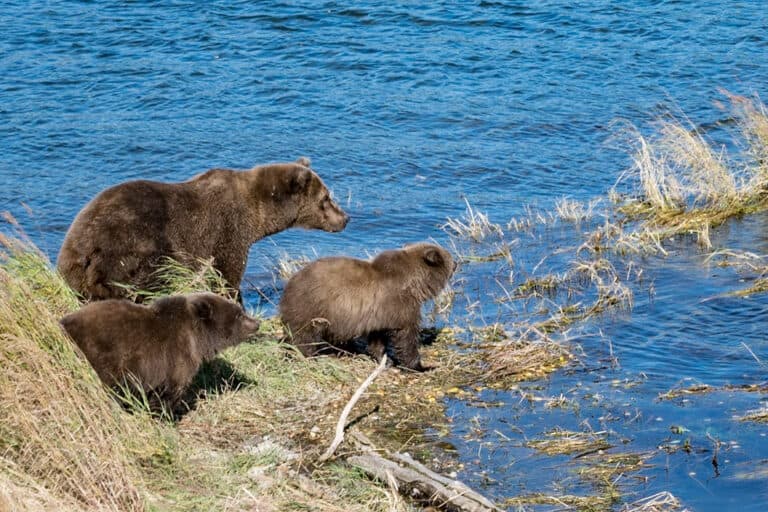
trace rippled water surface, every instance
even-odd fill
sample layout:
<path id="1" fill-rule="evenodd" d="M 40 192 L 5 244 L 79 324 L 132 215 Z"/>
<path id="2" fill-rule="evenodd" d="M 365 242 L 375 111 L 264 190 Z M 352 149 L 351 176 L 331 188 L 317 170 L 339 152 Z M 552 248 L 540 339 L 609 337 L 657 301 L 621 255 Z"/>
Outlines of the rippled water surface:
<path id="1" fill-rule="evenodd" d="M 337 2 L 5 2 L 0 8 L 0 207 L 14 213 L 34 242 L 54 259 L 69 224 L 79 209 L 103 188 L 130 179 L 182 180 L 214 166 L 240 168 L 307 155 L 353 219 L 343 234 L 291 231 L 261 241 L 250 251 L 247 302 L 270 313 L 280 286 L 273 273 L 279 255 L 367 254 L 402 243 L 430 238 L 448 244 L 442 223 L 465 212 L 464 199 L 502 225 L 532 204 L 549 210 L 562 195 L 583 201 L 604 196 L 630 161 L 615 137 L 618 119 L 652 131 L 651 122 L 666 111 L 684 112 L 695 125 L 708 126 L 727 115 L 713 105 L 720 86 L 738 94 L 765 94 L 768 74 L 768 11 L 764 2 L 696 2 L 634 0 L 623 2 L 359 2 L 353 7 Z M 634 309 L 584 325 L 574 342 L 583 350 L 579 363 L 529 387 L 537 396 L 565 396 L 578 404 L 578 410 L 549 409 L 537 402 L 523 403 L 522 392 L 485 392 L 484 399 L 505 404 L 494 409 L 456 400 L 449 403 L 462 478 L 497 499 L 523 493 L 591 492 L 574 474 L 572 458 L 544 458 L 521 445 L 557 425 L 577 430 L 606 430 L 612 444 L 655 453 L 651 468 L 624 478 L 633 479 L 628 500 L 669 489 L 694 511 L 763 510 L 768 499 L 768 427 L 734 421 L 733 416 L 758 407 L 765 395 L 724 391 L 676 401 L 658 401 L 658 394 L 678 385 L 705 383 L 718 387 L 766 382 L 768 299 L 765 294 L 744 298 L 725 297 L 724 293 L 745 286 L 736 272 L 709 264 L 691 241 L 676 241 L 667 257 L 641 261 L 646 281 L 636 291 Z M 453 311 L 451 323 L 514 322 L 516 312 L 493 302 L 511 268 L 466 265 L 456 277 L 465 296 L 482 301 L 480 312 Z M 760 214 L 726 224 L 711 233 L 714 245 L 768 254 L 768 216 Z M 534 240 L 512 232 L 515 263 L 528 268 L 562 246 L 580 244 L 570 229 Z M 694 451 L 668 454 L 657 447 L 686 438 L 671 434 L 671 425 L 686 426 Z M 713 439 L 720 439 L 719 476 L 712 470 Z M 489 433 L 481 440 L 467 434 L 478 423 Z"/>

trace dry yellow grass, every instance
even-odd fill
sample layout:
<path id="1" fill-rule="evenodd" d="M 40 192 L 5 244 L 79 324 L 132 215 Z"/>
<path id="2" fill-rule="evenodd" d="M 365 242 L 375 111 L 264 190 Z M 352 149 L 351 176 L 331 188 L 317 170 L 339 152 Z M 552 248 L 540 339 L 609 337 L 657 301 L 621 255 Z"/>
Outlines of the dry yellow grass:
<path id="1" fill-rule="evenodd" d="M 449 234 L 461 238 L 466 238 L 476 242 L 481 242 L 487 237 L 494 234 L 498 235 L 502 233 L 501 226 L 490 221 L 487 214 L 475 210 L 465 198 L 466 212 L 461 218 L 448 218 L 446 222 L 443 226 L 443 230 Z"/>
<path id="2" fill-rule="evenodd" d="M 746 142 L 746 158 L 733 160 L 728 157 L 724 149 L 715 149 L 702 133 L 688 122 L 673 120 L 660 122 L 657 134 L 651 138 L 646 138 L 634 130 L 628 130 L 634 140 L 633 165 L 619 180 L 611 195 L 620 203 L 618 210 L 629 219 L 639 219 L 638 231 L 655 232 L 658 239 L 665 239 L 678 234 L 695 234 L 701 247 L 709 250 L 709 228 L 717 226 L 732 217 L 743 215 L 768 208 L 768 114 L 764 105 L 757 98 L 753 100 L 729 94 L 732 111 Z M 629 191 L 624 195 L 617 192 L 617 186 L 629 184 Z M 745 146 L 740 140 L 735 145 Z"/>
<path id="3" fill-rule="evenodd" d="M 622 507 L 621 512 L 673 512 L 681 509 L 682 505 L 678 499 L 668 491 L 664 491 L 635 501 Z"/>
<path id="4" fill-rule="evenodd" d="M 564 455 L 593 453 L 610 448 L 611 446 L 605 439 L 605 432 L 577 432 L 555 429 L 545 434 L 543 438 L 529 441 L 525 444 L 529 447 L 534 449 L 538 452 L 548 455 Z"/>
<path id="5" fill-rule="evenodd" d="M 82 512 L 86 510 L 83 505 L 65 496 L 55 494 L 23 472 L 19 471 L 14 463 L 6 459 L 0 458 L 0 510 L 12 512 L 36 512 L 43 511 Z"/>
<path id="6" fill-rule="evenodd" d="M 768 407 L 763 407 L 763 408 L 750 411 L 743 415 L 738 418 L 741 421 L 746 421 L 760 423 L 768 423 Z"/>
<path id="7" fill-rule="evenodd" d="M 140 413 L 128 417 L 108 395 L 95 374 L 60 328 L 57 318 L 78 306 L 74 296 L 51 270 L 46 260 L 35 251 L 5 239 L 6 250 L 0 273 L 0 401 L 4 415 L 0 428 L 0 455 L 15 465 L 16 469 L 64 502 L 75 502 L 87 507 L 103 510 L 142 510 L 144 506 L 141 475 L 136 461 L 153 456 L 155 451 L 163 448 L 153 438 L 155 431 L 152 421 Z"/>
<path id="8" fill-rule="evenodd" d="M 0 508 L 12 510 L 233 510 L 255 506 L 261 510 L 281 510 L 296 505 L 322 511 L 343 510 L 409 510 L 404 501 L 387 487 L 348 472 L 344 467 L 316 482 L 300 471 L 306 462 L 302 443 L 306 443 L 312 426 L 330 424 L 338 406 L 372 363 L 365 358 L 307 360 L 294 356 L 273 339 L 277 332 L 273 322 L 265 322 L 265 342 L 243 344 L 219 359 L 219 370 L 206 376 L 214 385 L 200 390 L 196 407 L 177 424 L 152 417 L 136 402 L 130 414 L 117 403 L 58 325 L 58 318 L 78 307 L 77 299 L 36 248 L 4 235 L 0 274 L 0 408 Z M 295 451 L 302 456 L 283 461 L 269 454 L 254 455 L 250 440 L 271 435 L 284 453 Z M 216 280 L 174 270 L 173 286 L 207 286 Z M 233 371 L 248 382 L 230 387 L 223 383 Z M 319 447 L 326 434 L 311 441 Z M 310 442 L 306 453 L 314 452 Z M 193 282 L 184 284 L 185 276 Z"/>

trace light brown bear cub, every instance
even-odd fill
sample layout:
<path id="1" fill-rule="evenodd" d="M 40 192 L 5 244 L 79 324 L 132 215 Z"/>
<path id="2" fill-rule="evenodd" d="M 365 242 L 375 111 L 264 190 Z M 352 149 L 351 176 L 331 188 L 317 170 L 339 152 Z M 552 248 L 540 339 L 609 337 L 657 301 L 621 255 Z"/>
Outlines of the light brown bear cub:
<path id="1" fill-rule="evenodd" d="M 94 302 L 61 319 L 62 326 L 80 348 L 103 382 L 109 386 L 122 385 L 125 381 L 130 385 L 140 385 L 148 396 L 156 396 L 172 411 L 197 372 L 202 362 L 213 359 L 222 349 L 241 343 L 257 332 L 260 321 L 247 315 L 239 305 L 212 293 L 195 293 L 162 298 L 147 306 L 116 299 Z"/>
<path id="2" fill-rule="evenodd" d="M 103 191 L 82 209 L 67 232 L 57 260 L 57 268 L 69 285 L 88 300 L 96 300 L 127 297 L 126 291 L 114 283 L 134 285 L 140 289 L 153 290 L 157 265 L 167 256 L 190 266 L 213 257 L 213 264 L 235 292 L 239 291 L 250 246 L 259 239 L 291 227 L 299 227 L 337 232 L 345 228 L 348 217 L 331 198 L 327 187 L 311 168 L 309 159 L 302 157 L 295 162 L 259 166 L 247 171 L 214 169 L 181 183 L 163 183 L 143 180 L 127 182 Z"/>
<path id="3" fill-rule="evenodd" d="M 379 361 L 384 354 L 387 344 L 391 344 L 397 361 L 401 366 L 418 371 L 427 369 L 422 365 L 418 349 L 418 337 L 423 303 L 435 297 L 444 288 L 453 272 L 454 264 L 451 255 L 438 245 L 419 243 L 383 252 L 370 261 L 344 257 L 323 258 L 310 263 L 292 277 L 286 285 L 279 307 L 281 317 L 287 328 L 287 340 L 298 347 L 304 355 L 311 356 L 324 346 L 344 347 L 357 337 L 366 337 L 369 353 Z"/>

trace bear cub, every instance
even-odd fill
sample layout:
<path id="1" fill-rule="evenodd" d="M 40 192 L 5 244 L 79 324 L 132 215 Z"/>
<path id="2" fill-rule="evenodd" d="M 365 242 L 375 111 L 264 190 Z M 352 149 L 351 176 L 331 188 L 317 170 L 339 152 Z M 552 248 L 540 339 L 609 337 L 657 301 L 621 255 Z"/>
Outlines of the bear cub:
<path id="1" fill-rule="evenodd" d="M 340 348 L 347 346 L 357 337 L 365 337 L 369 354 L 378 360 L 384 355 L 387 345 L 391 345 L 397 362 L 403 367 L 418 371 L 426 370 L 421 361 L 418 349 L 421 308 L 424 302 L 435 297 L 445 287 L 455 268 L 451 255 L 440 246 L 426 243 L 405 245 L 402 249 L 385 251 L 368 261 L 346 257 L 334 257 L 322 258 L 307 265 L 292 277 L 287 283 L 279 305 L 279 313 L 287 329 L 286 340 L 299 348 L 304 355 L 311 356 L 327 345 Z"/>
<path id="2" fill-rule="evenodd" d="M 205 292 L 164 297 L 147 306 L 124 300 L 115 299 L 91 303 L 61 319 L 61 325 L 80 348 L 103 382 L 109 386 L 127 385 L 141 387 L 154 401 L 157 397 L 172 412 L 203 362 L 211 360 L 223 349 L 243 342 L 258 331 L 260 320 L 247 316 L 241 306 L 215 294 Z"/>
<path id="3" fill-rule="evenodd" d="M 170 257 L 188 266 L 196 266 L 199 261 L 212 259 L 213 264 L 237 295 L 243 276 L 250 246 L 261 238 L 292 227 L 338 232 L 345 228 L 349 218 L 332 199 L 325 184 L 311 168 L 309 158 L 301 157 L 296 162 L 264 165 L 245 171 L 214 169 L 181 183 L 165 183 L 143 180 L 126 182 L 102 191 L 78 213 L 67 233 L 57 259 L 57 268 L 68 284 L 88 301 L 127 297 L 126 290 L 115 283 L 132 285 L 145 290 L 156 289 L 156 269 L 165 257 Z"/>

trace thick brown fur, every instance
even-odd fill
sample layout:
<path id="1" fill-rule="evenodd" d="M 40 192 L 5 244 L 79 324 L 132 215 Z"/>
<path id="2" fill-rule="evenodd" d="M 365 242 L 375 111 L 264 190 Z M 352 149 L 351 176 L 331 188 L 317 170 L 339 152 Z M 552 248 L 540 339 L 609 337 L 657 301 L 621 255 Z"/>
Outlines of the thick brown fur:
<path id="1" fill-rule="evenodd" d="M 281 317 L 288 330 L 287 340 L 298 347 L 305 356 L 315 355 L 325 344 L 341 348 L 359 336 L 367 339 L 369 353 L 379 360 L 384 355 L 387 344 L 391 344 L 398 363 L 404 367 L 419 371 L 424 370 L 418 350 L 418 336 L 423 302 L 433 298 L 444 288 L 453 272 L 454 264 L 451 255 L 439 246 L 423 242 L 383 252 L 370 261 L 344 257 L 323 258 L 310 263 L 291 278 L 286 285 L 279 307 Z"/>
<path id="2" fill-rule="evenodd" d="M 140 386 L 147 395 L 159 398 L 171 412 L 203 362 L 211 360 L 222 350 L 242 342 L 257 332 L 260 321 L 245 314 L 241 306 L 222 297 L 207 292 L 165 297 L 147 306 L 124 300 L 114 299 L 91 303 L 64 317 L 61 322 L 64 329 L 80 348 L 103 382 L 109 386 L 119 386 L 125 383 L 132 387 Z"/>
<path id="3" fill-rule="evenodd" d="M 57 260 L 57 268 L 69 285 L 89 301 L 125 297 L 126 291 L 113 283 L 129 284 L 144 290 L 152 290 L 157 266 L 166 256 L 190 266 L 213 257 L 213 263 L 236 293 L 239 290 L 250 246 L 259 239 L 291 227 L 299 227 L 337 232 L 345 228 L 348 217 L 330 197 L 328 190 L 318 175 L 311 170 L 309 159 L 300 157 L 296 162 L 259 166 L 247 171 L 214 169 L 181 183 L 163 183 L 143 180 L 127 182 L 103 191 L 82 209 L 67 232 Z"/>

